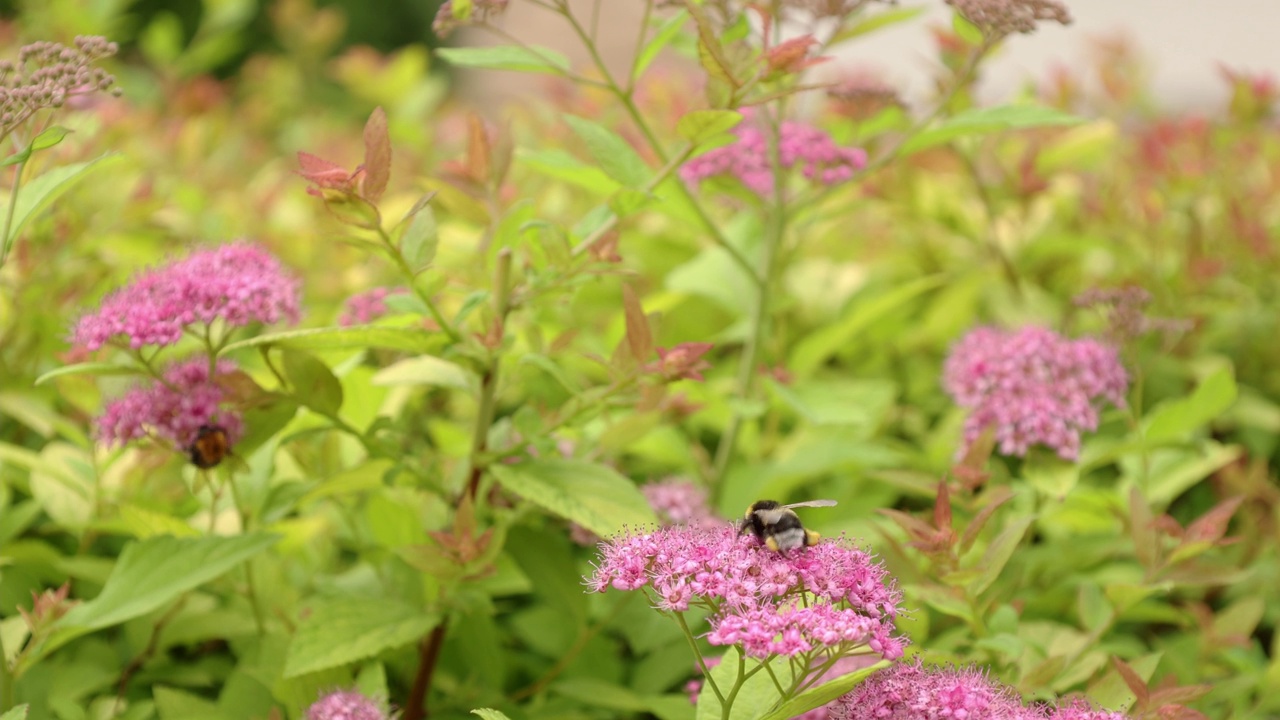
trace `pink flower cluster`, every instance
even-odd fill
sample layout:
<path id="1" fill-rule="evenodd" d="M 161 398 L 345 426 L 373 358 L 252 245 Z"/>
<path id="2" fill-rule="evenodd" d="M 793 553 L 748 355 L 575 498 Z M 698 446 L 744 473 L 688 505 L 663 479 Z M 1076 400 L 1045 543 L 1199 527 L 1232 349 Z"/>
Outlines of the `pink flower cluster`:
<path id="1" fill-rule="evenodd" d="M 842 539 L 827 541 L 786 556 L 767 549 L 749 535 L 742 535 L 732 525 L 709 529 L 675 525 L 649 533 L 618 537 L 602 544 L 600 563 L 587 585 L 592 591 L 649 589 L 655 596 L 658 609 L 681 612 L 698 603 L 711 609 L 709 641 L 712 645 L 740 645 L 746 655 L 763 658 L 774 655 L 798 656 L 825 648 L 841 654 L 863 646 L 891 660 L 902 655 L 903 642 L 892 635 L 900 597 L 897 589 L 886 585 L 887 572 L 868 555 Z"/>
<path id="2" fill-rule="evenodd" d="M 697 527 L 713 527 L 724 525 L 725 521 L 716 517 L 709 507 L 706 488 L 688 481 L 677 478 L 672 478 L 659 482 L 652 482 L 641 486 L 641 491 L 664 525 L 689 525 Z"/>
<path id="3" fill-rule="evenodd" d="M 209 325 L 218 320 L 231 328 L 257 323 L 296 322 L 299 317 L 300 284 L 298 279 L 285 272 L 277 258 L 260 246 L 245 241 L 191 253 L 188 257 L 140 274 L 131 283 L 108 296 L 97 311 L 81 318 L 74 329 L 72 341 L 77 345 L 94 351 L 121 335 L 132 349 L 150 346 L 166 346 L 178 343 L 188 325 Z"/>
<path id="4" fill-rule="evenodd" d="M 387 720 L 388 714 L 381 703 L 355 691 L 335 691 L 324 696 L 311 705 L 306 712 L 306 720 Z"/>
<path id="5" fill-rule="evenodd" d="M 1054 449 L 1064 459 L 1073 460 L 1078 456 L 1081 431 L 1095 431 L 1099 422 L 1098 401 L 1104 400 L 1123 408 L 1129 379 L 1114 348 L 1091 339 L 1070 340 L 1044 328 L 1028 327 L 1012 333 L 985 327 L 972 330 L 952 350 L 944 366 L 943 385 L 959 405 L 972 409 L 964 428 L 966 448 L 989 427 L 993 427 L 1000 453 L 1024 456 L 1031 445 L 1042 444 Z"/>
<path id="6" fill-rule="evenodd" d="M 991 679 L 982 670 L 938 667 L 925 668 L 918 659 L 912 664 L 899 664 L 878 672 L 831 704 L 830 720 L 1124 720 L 1124 714 L 1097 710 L 1081 700 L 1064 706 L 1024 705 L 1016 691 Z"/>
<path id="7" fill-rule="evenodd" d="M 363 293 L 352 296 L 346 300 L 344 313 L 340 317 L 338 321 L 339 325 L 344 326 L 361 325 L 370 323 L 386 314 L 388 310 L 385 300 L 388 296 L 407 292 L 406 288 L 398 288 L 378 287 Z"/>
<path id="8" fill-rule="evenodd" d="M 225 430 L 229 443 L 234 444 L 242 434 L 242 420 L 239 413 L 223 407 L 224 393 L 214 378 L 209 378 L 209 363 L 203 357 L 172 365 L 164 373 L 162 382 L 137 387 L 107 404 L 97 422 L 99 438 L 108 443 L 123 444 L 133 440 L 154 437 L 169 441 L 179 448 L 186 448 L 193 444 L 202 426 L 216 426 Z M 219 360 L 216 371 L 219 375 L 231 372 L 236 368 L 230 361 Z"/>
<path id="9" fill-rule="evenodd" d="M 752 122 L 751 111 L 743 110 L 744 120 L 735 130 L 737 143 L 714 149 L 686 163 L 679 172 L 686 183 L 695 184 L 708 177 L 731 174 L 754 192 L 762 196 L 772 194 L 774 187 L 774 173 L 770 163 L 768 139 L 763 129 Z M 785 121 L 780 126 L 779 151 L 782 168 L 800 167 L 805 177 L 826 185 L 833 185 L 850 180 L 855 172 L 866 166 L 867 154 L 863 149 L 838 146 L 827 133 L 815 127 L 796 121 Z"/>

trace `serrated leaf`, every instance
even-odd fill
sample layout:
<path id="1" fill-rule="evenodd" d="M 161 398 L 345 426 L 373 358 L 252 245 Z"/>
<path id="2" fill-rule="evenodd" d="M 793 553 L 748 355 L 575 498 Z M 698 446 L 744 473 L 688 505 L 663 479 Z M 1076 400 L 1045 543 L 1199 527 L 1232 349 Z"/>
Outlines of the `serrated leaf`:
<path id="1" fill-rule="evenodd" d="M 914 136 L 902 144 L 901 153 L 905 155 L 940 145 L 961 137 L 981 135 L 995 132 L 1043 127 L 1076 125 L 1085 121 L 1081 118 L 1046 106 L 1023 104 L 965 110 Z"/>
<path id="2" fill-rule="evenodd" d="M 635 527 L 656 524 L 657 519 L 647 501 L 632 481 L 604 466 L 582 461 L 547 459 L 511 465 L 494 465 L 490 470 L 499 483 L 507 490 L 559 516 L 577 523 L 601 537 L 612 536 L 627 526 Z"/>
<path id="3" fill-rule="evenodd" d="M 490 47 L 456 48 L 440 48 L 435 51 L 437 55 L 455 66 L 485 69 L 562 74 L 570 69 L 570 62 L 563 54 L 540 46 L 496 46 Z"/>
<path id="4" fill-rule="evenodd" d="M 636 188 L 642 187 L 649 179 L 651 172 L 643 160 L 629 143 L 610 129 L 589 120 L 571 115 L 564 115 L 564 120 L 584 144 L 598 166 L 610 177 L 625 187 Z"/>
<path id="5" fill-rule="evenodd" d="M 891 666 L 891 662 L 883 660 L 873 665 L 839 677 L 805 691 L 761 717 L 761 720 L 790 720 L 816 708 L 821 707 L 850 691 L 873 673 Z"/>
<path id="6" fill-rule="evenodd" d="M 143 374 L 142 370 L 134 366 L 100 362 L 87 362 L 63 366 L 42 374 L 34 381 L 34 385 L 38 386 L 58 377 L 81 374 L 86 374 L 96 376 L 135 375 Z"/>
<path id="7" fill-rule="evenodd" d="M 328 599 L 316 602 L 300 625 L 289 646 L 284 669 L 284 677 L 289 678 L 341 666 L 371 657 L 385 650 L 401 646 L 418 640 L 438 625 L 441 619 L 438 614 L 423 612 L 420 608 L 385 597 Z"/>
<path id="8" fill-rule="evenodd" d="M 223 355 L 245 348 L 269 345 L 300 350 L 325 350 L 377 348 L 415 352 L 426 352 L 434 345 L 431 335 L 420 330 L 397 328 L 363 326 L 359 327 L 329 327 L 287 331 L 265 334 L 227 345 L 222 351 Z"/>
<path id="9" fill-rule="evenodd" d="M 385 190 L 389 181 L 391 165 L 391 147 L 387 124 L 387 117 L 385 112 L 379 105 L 371 114 L 363 130 L 363 137 L 365 152 L 363 165 L 365 174 L 362 184 L 363 196 L 372 203 L 376 203 Z"/>
<path id="10" fill-rule="evenodd" d="M 370 381 L 375 385 L 423 385 L 445 387 L 466 390 L 472 388 L 472 375 L 459 365 L 433 356 L 423 355 L 399 361 L 377 372 Z"/>
<path id="11" fill-rule="evenodd" d="M 295 350 L 286 350 L 283 355 L 283 368 L 285 376 L 294 390 L 298 402 L 325 415 L 335 415 L 341 407 L 343 400 L 343 390 L 340 382 L 326 364 L 311 354 Z"/>
<path id="12" fill-rule="evenodd" d="M 187 538 L 160 536 L 131 543 L 126 546 L 101 592 L 94 599 L 73 608 L 56 623 L 54 634 L 41 650 L 43 655 L 84 634 L 131 620 L 158 609 L 186 592 L 214 579 L 276 543 L 279 536 L 257 533 L 230 537 L 214 536 Z"/>
<path id="13" fill-rule="evenodd" d="M 471 710 L 471 714 L 477 715 L 484 720 L 510 720 L 510 718 L 505 714 L 497 710 L 489 708 L 479 708 Z"/>
<path id="14" fill-rule="evenodd" d="M 1034 521 L 1034 517 L 1021 517 L 1011 521 L 1007 527 L 996 537 L 988 547 L 979 566 L 979 575 L 969 584 L 968 591 L 971 596 L 978 596 L 988 588 L 996 580 L 1016 549 L 1026 531 Z"/>
<path id="15" fill-rule="evenodd" d="M 730 110 L 696 110 L 685 114 L 677 123 L 677 133 L 681 136 L 695 145 L 699 145 L 722 134 L 727 133 L 739 124 L 742 120 L 741 113 Z"/>

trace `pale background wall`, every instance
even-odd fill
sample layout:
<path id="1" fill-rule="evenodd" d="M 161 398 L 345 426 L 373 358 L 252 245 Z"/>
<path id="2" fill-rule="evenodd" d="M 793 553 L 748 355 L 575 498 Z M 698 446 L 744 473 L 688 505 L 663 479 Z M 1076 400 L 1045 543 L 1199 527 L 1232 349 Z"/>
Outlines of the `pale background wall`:
<path id="1" fill-rule="evenodd" d="M 1048 26 L 1034 35 L 1011 38 L 1002 55 L 989 66 L 984 87 L 989 100 L 999 98 L 1029 78 L 1043 78 L 1054 63 L 1071 66 L 1082 63 L 1089 53 L 1089 40 L 1122 34 L 1133 41 L 1151 70 L 1152 87 L 1164 107 L 1184 109 L 1219 109 L 1227 94 L 1218 72 L 1219 62 L 1240 70 L 1280 72 L 1280 0 L 1064 0 L 1076 20 L 1070 27 Z M 920 18 L 904 26 L 888 30 L 855 43 L 840 55 L 876 69 L 910 96 L 924 92 L 928 79 L 933 46 L 924 22 Z M 519 0 L 513 0 L 503 23 L 507 31 L 529 41 L 561 50 L 577 61 L 585 59 L 560 19 Z M 524 76 L 506 73 L 482 73 L 465 84 L 471 97 L 510 97 L 537 91 L 542 85 Z M 603 0 L 602 28 L 616 32 L 619 53 L 627 53 L 641 15 L 638 0 Z M 927 17 L 940 24 L 947 24 L 950 10 L 939 0 L 901 0 L 901 5 L 930 7 Z M 494 43 L 491 39 L 462 34 L 464 42 Z M 589 0 L 575 0 L 580 7 L 589 7 Z"/>

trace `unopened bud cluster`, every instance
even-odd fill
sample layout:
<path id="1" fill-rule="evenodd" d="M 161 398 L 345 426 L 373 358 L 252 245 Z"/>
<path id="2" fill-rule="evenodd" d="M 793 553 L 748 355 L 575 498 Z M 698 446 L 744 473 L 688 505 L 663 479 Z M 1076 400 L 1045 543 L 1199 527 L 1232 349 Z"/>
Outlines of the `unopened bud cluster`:
<path id="1" fill-rule="evenodd" d="M 501 14 L 506 10 L 509 0 L 473 0 L 469 15 L 460 17 L 455 13 L 452 0 L 446 0 L 439 8 L 432 25 L 433 30 L 439 38 L 446 38 L 458 27 L 487 21 L 491 18 Z"/>
<path id="2" fill-rule="evenodd" d="M 62 107 L 70 97 L 108 91 L 118 96 L 114 76 L 100 68 L 92 66 L 94 62 L 115 54 L 118 49 L 117 44 L 99 36 L 77 36 L 74 48 L 51 42 L 36 42 L 20 48 L 18 62 L 0 61 L 0 124 L 5 132 L 20 124 L 39 110 Z"/>
<path id="3" fill-rule="evenodd" d="M 1048 21 L 1067 25 L 1073 21 L 1066 7 L 1057 0 L 945 0 L 963 17 L 983 31 L 988 38 L 997 39 L 1015 33 L 1032 33 L 1039 23 Z"/>

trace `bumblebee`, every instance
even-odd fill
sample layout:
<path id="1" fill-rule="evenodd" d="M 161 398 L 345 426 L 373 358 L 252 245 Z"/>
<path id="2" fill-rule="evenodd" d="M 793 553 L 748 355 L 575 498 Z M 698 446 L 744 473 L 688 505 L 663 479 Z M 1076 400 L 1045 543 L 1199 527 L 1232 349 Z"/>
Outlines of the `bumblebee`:
<path id="1" fill-rule="evenodd" d="M 790 551 L 799 548 L 815 545 L 820 537 L 818 533 L 804 528 L 798 516 L 792 509 L 798 507 L 828 507 L 838 504 L 833 500 L 818 500 L 782 505 L 772 500 L 761 500 L 754 503 L 746 510 L 745 517 L 740 526 L 739 534 L 750 530 L 760 542 L 770 549 L 785 555 Z"/>
<path id="2" fill-rule="evenodd" d="M 195 439 L 187 449 L 192 463 L 198 468 L 205 469 L 216 467 L 230 454 L 230 443 L 226 430 L 220 426 L 212 425 L 202 425 L 198 430 Z"/>

